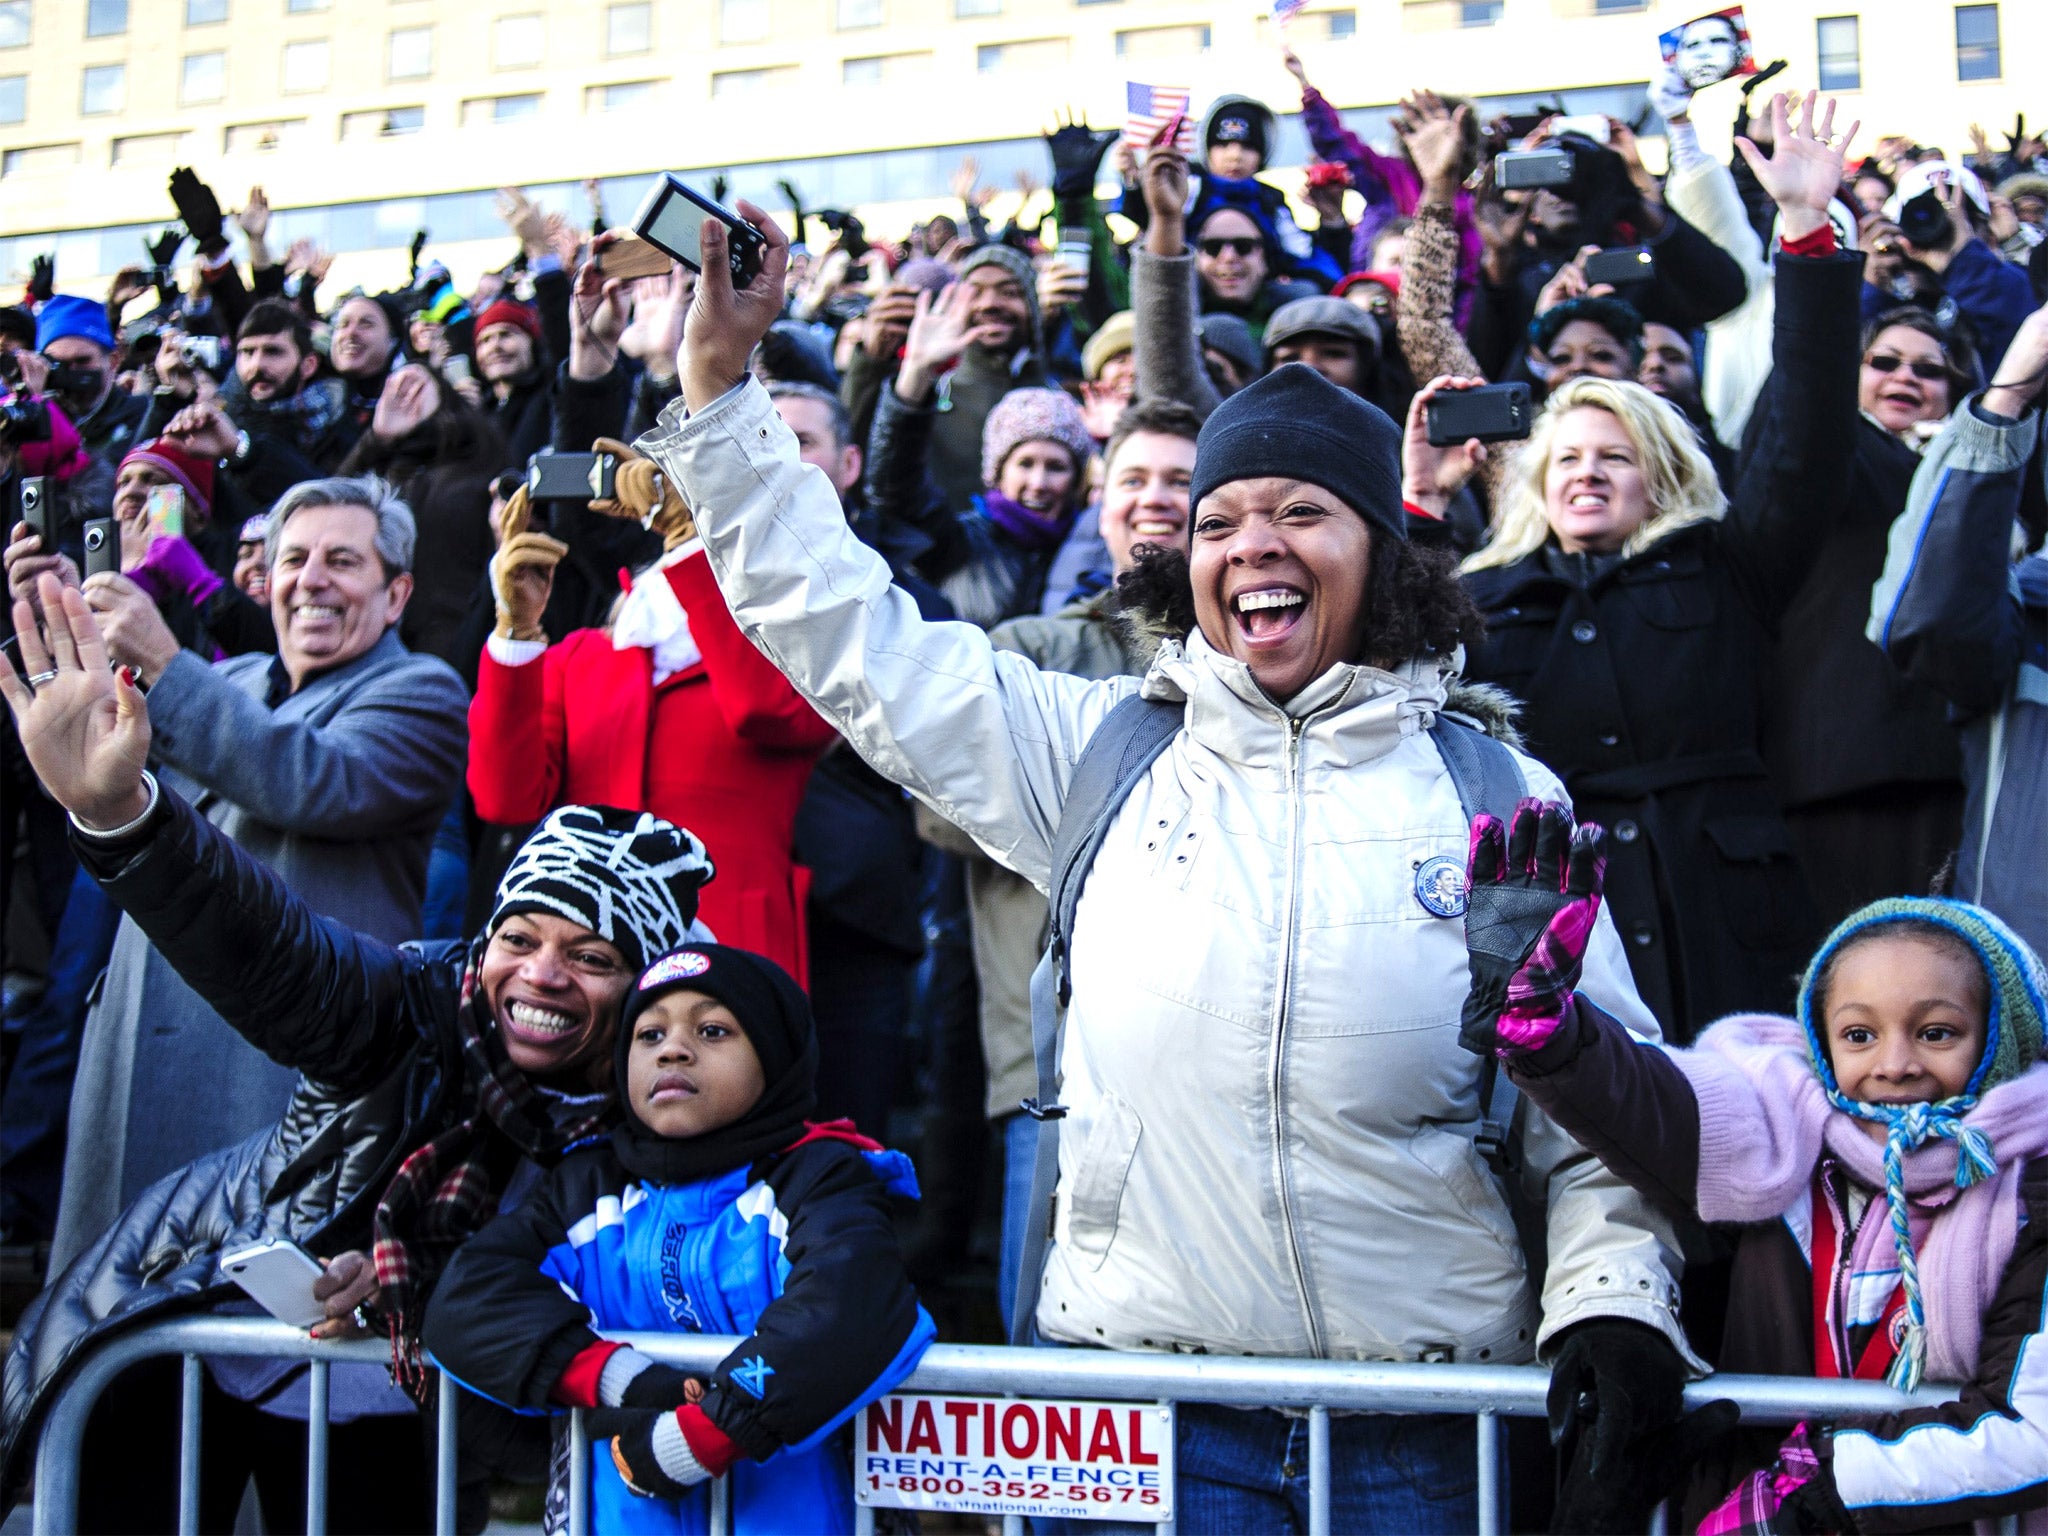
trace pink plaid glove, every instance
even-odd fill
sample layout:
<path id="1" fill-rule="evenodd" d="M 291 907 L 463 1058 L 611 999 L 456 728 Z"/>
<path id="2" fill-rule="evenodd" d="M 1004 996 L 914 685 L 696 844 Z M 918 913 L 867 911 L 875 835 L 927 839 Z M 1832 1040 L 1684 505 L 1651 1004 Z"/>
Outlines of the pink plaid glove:
<path id="1" fill-rule="evenodd" d="M 1818 1454 L 1810 1442 L 1807 1424 L 1800 1423 L 1782 1444 L 1775 1465 L 1748 1475 L 1699 1525 L 1696 1536 L 1747 1536 L 1751 1533 L 1774 1533 L 1777 1529 L 1776 1521 L 1781 1508 L 1810 1483 L 1825 1475 Z"/>
<path id="2" fill-rule="evenodd" d="M 1536 1050 L 1552 1037 L 1569 1008 L 1601 905 L 1605 866 L 1603 830 L 1595 823 L 1575 824 L 1565 807 L 1524 798 L 1505 831 L 1497 818 L 1482 814 L 1472 822 L 1468 867 L 1467 935 L 1471 984 L 1462 1012 L 1461 1042 L 1474 1053 L 1505 1055 Z"/>

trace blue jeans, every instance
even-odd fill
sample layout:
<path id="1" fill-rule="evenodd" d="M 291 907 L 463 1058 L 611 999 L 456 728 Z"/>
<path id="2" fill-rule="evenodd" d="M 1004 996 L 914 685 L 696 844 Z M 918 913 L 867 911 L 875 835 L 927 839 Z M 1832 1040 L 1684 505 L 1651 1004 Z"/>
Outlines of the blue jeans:
<path id="1" fill-rule="evenodd" d="M 1005 1158 L 999 1265 L 999 1307 L 1007 1336 L 1013 1325 L 1012 1316 L 1025 1243 L 1040 1124 L 1029 1115 L 1019 1112 L 1001 1120 Z"/>
<path id="2" fill-rule="evenodd" d="M 465 939 L 464 914 L 469 882 L 469 854 L 464 816 L 464 796 L 458 795 L 437 829 L 430 851 L 421 917 L 423 939 Z"/>
<path id="3" fill-rule="evenodd" d="M 1331 1417 L 1331 1528 L 1348 1536 L 1428 1536 L 1472 1531 L 1477 1525 L 1476 1427 L 1472 1417 L 1447 1415 L 1392 1416 L 1359 1414 Z M 1176 1531 L 1187 1536 L 1233 1536 L 1246 1532 L 1305 1532 L 1309 1524 L 1309 1420 L 1272 1411 L 1183 1403 L 1176 1411 Z M 1033 1520 L 1034 1534 L 1063 1531 L 1079 1536 L 1143 1535 L 1154 1527 L 1120 1523 Z"/>

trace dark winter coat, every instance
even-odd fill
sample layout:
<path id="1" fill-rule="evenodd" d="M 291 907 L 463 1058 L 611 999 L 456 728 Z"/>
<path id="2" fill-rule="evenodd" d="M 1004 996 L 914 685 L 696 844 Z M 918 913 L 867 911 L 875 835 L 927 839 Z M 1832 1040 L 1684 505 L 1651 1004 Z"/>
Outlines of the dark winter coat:
<path id="1" fill-rule="evenodd" d="M 458 640 L 472 595 L 489 562 L 494 548 L 489 519 L 491 481 L 502 466 L 503 442 L 488 420 L 455 401 L 445 400 L 438 413 L 405 437 L 392 443 L 366 431 L 341 467 L 343 475 L 377 474 L 392 482 L 413 513 L 417 524 L 413 593 L 400 624 L 400 635 L 410 650 L 438 656 L 463 672 L 474 674 L 474 657 L 463 655 Z"/>
<path id="2" fill-rule="evenodd" d="M 1946 721 L 1943 699 L 1933 687 L 1899 673 L 1865 636 L 1872 587 L 1883 571 L 1891 526 L 1903 511 L 1921 457 L 1866 418 L 1858 421 L 1852 487 L 1840 517 L 1822 545 L 1817 561 L 1782 616 L 1771 680 L 1763 749 L 1781 800 L 1788 809 L 1806 807 L 1877 786 L 1958 783 L 1961 766 L 1956 734 Z M 1760 417 L 1752 416 L 1752 434 L 1766 429 Z"/>
<path id="3" fill-rule="evenodd" d="M 1050 383 L 1040 358 L 1027 348 L 1005 359 L 976 344 L 967 349 L 959 366 L 940 379 L 936 422 L 931 426 L 930 470 L 952 507 L 964 506 L 981 488 L 981 457 L 983 430 L 988 414 L 1005 394 L 1019 388 L 1042 387 Z M 856 349 L 841 386 L 841 397 L 853 421 L 857 438 L 870 442 L 869 457 L 873 456 L 872 431 L 879 414 L 879 396 L 892 391 L 897 360 L 877 360 Z"/>
<path id="4" fill-rule="evenodd" d="M 303 1075 L 276 1127 L 199 1160 L 145 1190 L 113 1226 L 51 1282 L 19 1321 L 5 1365 L 4 1434 L 0 1434 L 0 1509 L 19 1496 L 42 1414 L 71 1369 L 100 1340 L 177 1312 L 200 1310 L 241 1293 L 218 1275 L 217 1256 L 230 1247 L 282 1236 L 320 1257 L 368 1246 L 371 1214 L 403 1157 L 474 1109 L 474 1092 L 464 1076 L 457 1013 L 464 947 L 449 942 L 390 947 L 319 916 L 268 869 L 166 788 L 150 826 L 116 845 L 73 840 L 82 863 L 193 989 L 252 1044 Z"/>
<path id="5" fill-rule="evenodd" d="M 1841 512 L 1855 443 L 1859 269 L 1853 255 L 1803 258 L 1777 257 L 1776 366 L 1760 416 L 1765 422 L 1721 522 L 1686 525 L 1637 554 L 1605 558 L 1564 556 L 1553 544 L 1509 566 L 1472 571 L 1466 586 L 1487 617 L 1487 636 L 1466 668 L 1469 678 L 1503 685 L 1524 701 L 1528 748 L 1563 777 L 1579 813 L 1609 828 L 1609 895 L 1642 996 L 1673 1038 L 1685 1042 L 1716 1017 L 1739 1010 L 1785 1011 L 1795 975 L 1813 948 L 1818 920 L 1760 755 L 1772 632 Z"/>
<path id="6" fill-rule="evenodd" d="M 2042 1324 L 2048 1281 L 2048 1165 L 2029 1163 L 2019 1188 L 2027 1219 L 1983 1319 L 1979 1366 L 1956 1401 L 1843 1423 L 1874 1442 L 1863 1458 L 1884 1463 L 1887 1482 L 1939 1486 L 1954 1475 L 1952 1438 L 1966 1435 L 1979 1444 L 1983 1472 L 2012 1474 L 1983 1495 L 1854 1508 L 1854 1529 L 1862 1532 L 1946 1530 L 2043 1505 L 2036 1437 L 2011 1422 L 2036 1416 Z M 1602 1011 L 1581 1001 L 1549 1043 L 1509 1065 L 1514 1082 L 1527 1096 L 1619 1175 L 1678 1215 L 1696 1210 L 1702 1107 L 1691 1081 L 1663 1050 L 1639 1043 Z M 1788 1217 L 1734 1227 L 1734 1250 L 1719 1371 L 1744 1374 L 1812 1376 L 1816 1354 L 1812 1263 Z M 1695 1469 L 1683 1512 L 1683 1528 L 1691 1529 L 1745 1473 L 1770 1464 L 1785 1429 L 1744 1430 L 1732 1452 L 1714 1455 Z M 1832 1192 L 1847 1181 L 1830 1154 L 1818 1170 Z M 1886 1220 L 1883 1194 L 1878 1192 L 1861 1219 Z M 1972 1430 L 1988 1421 L 2007 1433 L 1980 1439 Z M 1831 1441 L 1824 1431 L 1817 1436 L 1825 1455 Z"/>

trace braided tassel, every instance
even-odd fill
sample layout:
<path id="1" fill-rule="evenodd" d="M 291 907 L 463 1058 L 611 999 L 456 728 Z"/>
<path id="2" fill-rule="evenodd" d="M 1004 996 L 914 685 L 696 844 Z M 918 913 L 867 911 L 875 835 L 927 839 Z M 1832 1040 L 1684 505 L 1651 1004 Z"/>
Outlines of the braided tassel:
<path id="1" fill-rule="evenodd" d="M 1918 1387 L 1924 1375 L 1926 1347 L 1925 1317 L 1917 1261 L 1911 1237 L 1903 1170 L 1903 1156 L 1926 1132 L 1913 1122 L 1922 1118 L 1909 1113 L 1893 1119 L 1888 1128 L 1883 1158 L 1888 1209 L 1899 1262 L 1907 1322 L 1900 1345 L 1886 1379 L 1897 1390 L 1909 1393 Z"/>

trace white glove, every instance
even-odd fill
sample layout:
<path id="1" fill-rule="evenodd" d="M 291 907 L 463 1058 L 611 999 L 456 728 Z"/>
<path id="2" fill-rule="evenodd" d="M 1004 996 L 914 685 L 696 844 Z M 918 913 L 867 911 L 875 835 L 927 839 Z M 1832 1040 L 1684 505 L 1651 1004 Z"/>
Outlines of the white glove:
<path id="1" fill-rule="evenodd" d="M 1647 97 L 1651 106 L 1666 120 L 1688 116 L 1693 93 L 1674 64 L 1665 63 L 1647 87 Z"/>

